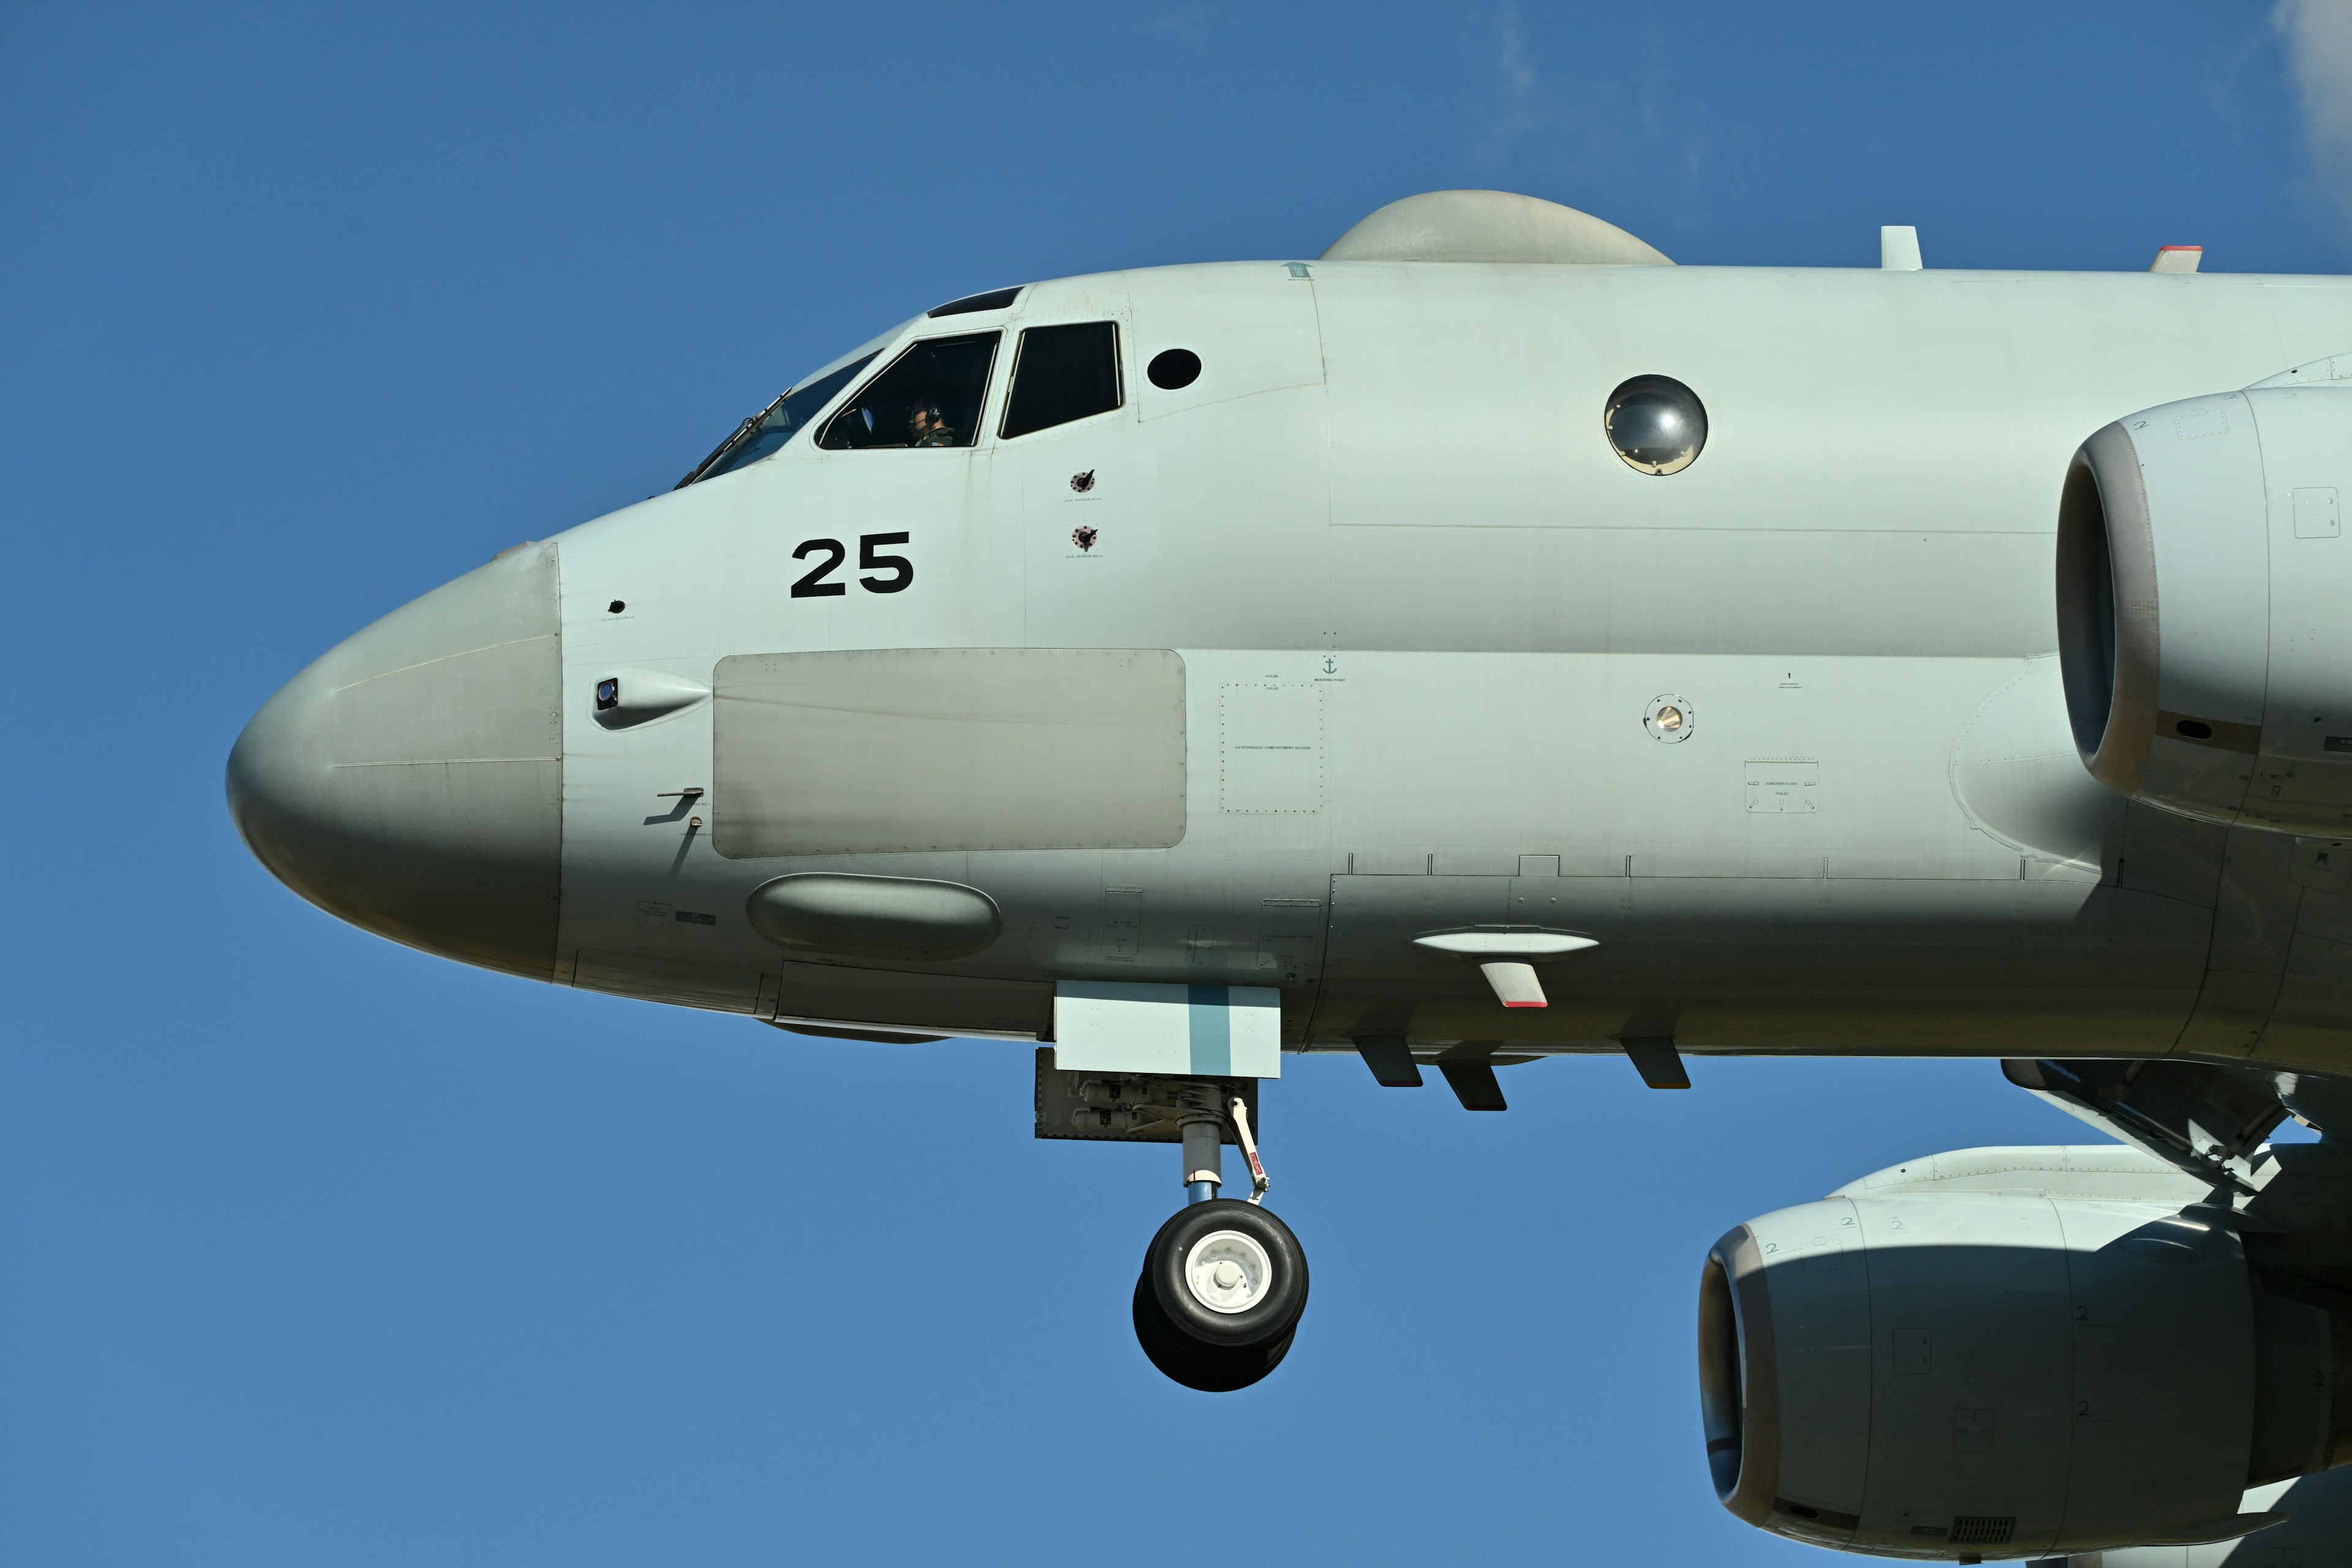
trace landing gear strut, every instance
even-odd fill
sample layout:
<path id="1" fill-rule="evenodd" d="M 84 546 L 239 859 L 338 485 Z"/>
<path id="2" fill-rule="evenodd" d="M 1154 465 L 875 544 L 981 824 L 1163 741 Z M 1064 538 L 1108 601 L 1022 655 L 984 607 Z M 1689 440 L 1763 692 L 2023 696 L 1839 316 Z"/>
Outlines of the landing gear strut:
<path id="1" fill-rule="evenodd" d="M 1178 1384 L 1206 1392 L 1227 1392 L 1251 1385 L 1270 1373 L 1287 1353 L 1307 1299 L 1308 1273 L 1302 1247 L 1287 1226 L 1260 1205 L 1269 1185 L 1253 1130 L 1257 1079 L 1059 1069 L 1049 1047 L 1039 1048 L 1036 1068 L 1036 1132 L 1039 1137 L 1180 1144 L 1186 1205 L 1161 1226 L 1149 1246 L 1131 1304 L 1138 1342 L 1156 1368 Z M 1250 1172 L 1247 1201 L 1220 1197 L 1223 1143 L 1234 1142 Z"/>
<path id="2" fill-rule="evenodd" d="M 1302 1247 L 1286 1225 L 1258 1205 L 1268 1184 L 1249 1125 L 1245 1103 L 1227 1097 L 1225 1119 L 1197 1110 L 1182 1122 L 1183 1174 L 1188 1205 L 1164 1223 L 1149 1246 L 1133 1298 L 1133 1321 L 1139 1344 L 1154 1366 L 1175 1382 L 1205 1392 L 1226 1392 L 1248 1386 L 1268 1374 L 1287 1353 L 1307 1301 L 1309 1278 Z M 1253 1193 L 1248 1202 L 1220 1198 L 1223 1123 L 1229 1117 L 1253 1174 Z"/>

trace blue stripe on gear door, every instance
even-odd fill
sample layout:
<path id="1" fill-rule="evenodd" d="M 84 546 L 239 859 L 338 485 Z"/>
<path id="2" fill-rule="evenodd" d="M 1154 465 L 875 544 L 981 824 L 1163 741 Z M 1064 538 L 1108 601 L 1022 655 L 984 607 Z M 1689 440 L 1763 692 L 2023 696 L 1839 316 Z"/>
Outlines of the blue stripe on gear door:
<path id="1" fill-rule="evenodd" d="M 1232 1027 L 1230 989 L 1223 986 L 1191 985 L 1187 988 L 1190 1058 L 1192 1072 L 1211 1076 L 1230 1076 L 1232 1069 Z"/>

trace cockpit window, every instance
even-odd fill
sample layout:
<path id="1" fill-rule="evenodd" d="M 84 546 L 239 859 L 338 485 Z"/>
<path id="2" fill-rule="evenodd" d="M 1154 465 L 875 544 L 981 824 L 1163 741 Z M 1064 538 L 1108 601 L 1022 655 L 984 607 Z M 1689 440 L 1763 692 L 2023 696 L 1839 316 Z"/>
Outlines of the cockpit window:
<path id="1" fill-rule="evenodd" d="M 1009 308 L 1021 292 L 1020 285 L 962 298 L 934 308 L 925 313 L 929 317 L 935 318 L 956 314 L 999 310 Z"/>
<path id="2" fill-rule="evenodd" d="M 852 379 L 877 357 L 871 353 L 780 395 L 767 408 L 745 420 L 725 441 L 674 487 L 677 489 L 746 467 L 779 450 Z"/>
<path id="3" fill-rule="evenodd" d="M 918 342 L 858 393 L 826 424 L 817 441 L 825 449 L 960 447 L 973 445 L 1000 334 L 992 331 Z"/>
<path id="4" fill-rule="evenodd" d="M 1001 435 L 1008 439 L 1118 408 L 1121 399 L 1117 324 L 1109 321 L 1035 327 L 1022 331 Z"/>

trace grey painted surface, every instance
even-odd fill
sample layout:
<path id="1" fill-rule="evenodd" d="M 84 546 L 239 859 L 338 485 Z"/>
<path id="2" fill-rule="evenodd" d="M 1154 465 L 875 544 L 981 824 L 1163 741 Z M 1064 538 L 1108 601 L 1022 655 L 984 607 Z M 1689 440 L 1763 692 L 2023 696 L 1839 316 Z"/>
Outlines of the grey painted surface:
<path id="1" fill-rule="evenodd" d="M 2176 1215 L 2195 1187 L 2131 1150 L 2092 1149 L 1958 1151 L 1866 1178 L 1823 1201 L 1760 1216 L 1718 1244 L 1717 1257 L 1731 1261 L 1743 1233 L 1755 1246 L 1740 1270 L 1749 1410 L 1775 1440 L 1750 1444 L 1730 1506 L 1751 1522 L 1814 1543 L 1897 1554 L 1949 1557 L 1969 1549 L 1965 1519 L 1997 1515 L 2003 1529 L 1985 1554 L 2011 1557 L 2125 1544 L 2235 1514 L 2246 1483 L 2257 1425 L 2252 1274 L 2236 1235 Z"/>
<path id="2" fill-rule="evenodd" d="M 467 962 L 545 979 L 554 972 L 561 858 L 562 727 L 557 710 L 561 662 L 557 547 L 545 542 L 506 554 L 375 622 L 311 665 L 268 701 L 237 742 L 227 766 L 231 812 L 248 845 L 282 881 L 329 911 L 400 942 Z"/>
<path id="3" fill-rule="evenodd" d="M 2085 475 L 2071 481 L 2060 550 L 2074 584 L 2084 575 L 2072 568 L 2104 532 L 2115 567 L 2113 634 L 2102 639 L 2086 627 L 2104 619 L 2108 595 L 2074 587 L 2062 595 L 2062 627 L 2071 665 L 2084 671 L 2074 698 L 2084 763 L 2115 789 L 2188 815 L 2312 836 L 2352 836 L 2352 618 L 2343 613 L 2352 591 L 2352 561 L 2340 538 L 2340 499 L 2352 489 L 2352 389 L 2318 385 L 2264 388 L 2186 400 L 2137 412 L 2099 432 L 2084 448 Z M 2100 703 L 2098 674 L 2112 668 L 2113 702 Z"/>
<path id="4" fill-rule="evenodd" d="M 2287 1521 L 2233 1541 L 2197 1546 L 2140 1546 L 2053 1560 L 2074 1568 L 2352 1568 L 2352 1466 L 2255 1489 L 2245 1495 L 2241 1507 L 2247 1511 L 2286 1513 Z"/>
<path id="5" fill-rule="evenodd" d="M 1003 932 L 1003 915 L 984 893 L 960 884 L 926 879 L 810 873 L 781 878 L 754 890 L 748 903 L 748 918 L 760 933 L 786 950 L 842 956 L 874 956 L 927 961 L 970 956 L 987 948 Z"/>
<path id="6" fill-rule="evenodd" d="M 1161 848 L 1182 838 L 1186 816 L 1182 661 L 1166 650 L 931 648 L 740 656 L 720 660 L 715 677 L 715 847 L 729 858 L 872 851 Z"/>

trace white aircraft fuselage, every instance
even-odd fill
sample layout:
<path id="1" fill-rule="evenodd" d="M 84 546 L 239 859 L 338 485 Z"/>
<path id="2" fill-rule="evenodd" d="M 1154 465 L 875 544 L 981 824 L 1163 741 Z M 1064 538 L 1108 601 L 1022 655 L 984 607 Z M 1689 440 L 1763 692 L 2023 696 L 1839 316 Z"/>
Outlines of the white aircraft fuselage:
<path id="1" fill-rule="evenodd" d="M 2254 380 L 2352 343 L 2352 283 L 2331 278 L 1328 262 L 1159 268 L 1030 285 L 1011 309 L 914 320 L 877 341 L 878 367 L 919 339 L 1000 334 L 975 446 L 826 451 L 803 434 L 769 458 L 528 545 L 366 630 L 289 686 L 256 734 L 301 710 L 300 761 L 245 762 L 239 817 L 264 857 L 326 907 L 418 946 L 557 982 L 775 1016 L 939 1032 L 1046 1033 L 1056 980 L 1098 978 L 1279 986 L 1286 1044 L 1341 1046 L 1367 1027 L 1436 1042 L 1586 1048 L 1644 1032 L 1703 1051 L 2207 1054 L 2348 1066 L 2345 995 L 2275 1010 L 2209 973 L 2260 973 L 2295 921 L 2290 841 L 2211 827 L 2124 803 L 2085 774 L 2067 730 L 2055 657 L 2052 536 L 2069 456 L 2093 430 L 2131 410 Z M 1181 665 L 1173 824 L 1079 823 L 1055 846 L 1051 823 L 836 833 L 730 843 L 720 662 L 733 656 L 898 649 L 1171 649 Z M 936 879 L 982 889 L 1003 910 L 1003 934 L 982 952 L 940 962 L 779 949 L 745 920 L 746 897 L 776 876 L 814 870 Z M 1026 328 L 1117 322 L 1121 406 L 1013 440 L 996 436 L 1014 344 Z M 1675 376 L 1705 401 L 1709 433 L 1698 461 L 1661 478 L 1620 461 L 1601 426 L 1611 388 L 1644 373 Z M 1549 1008 L 1503 1008 L 1474 966 L 1412 945 L 1418 931 L 1486 924 L 1576 930 L 1599 945 L 1543 970 Z M 599 725 L 594 692 L 614 672 L 677 678 L 684 706 L 622 729 Z M 340 812 L 381 837 L 383 868 L 328 846 Z M 1144 367 L 1170 347 L 1198 354 L 1198 380 L 1161 391 Z M 1644 717 L 1662 697 L 1690 716 L 1670 742 Z M 307 847 L 266 817 L 299 816 Z"/>

